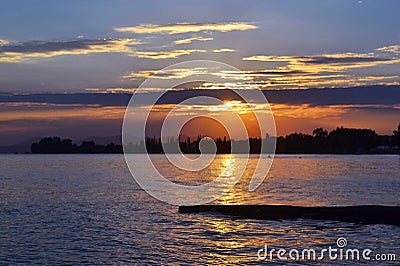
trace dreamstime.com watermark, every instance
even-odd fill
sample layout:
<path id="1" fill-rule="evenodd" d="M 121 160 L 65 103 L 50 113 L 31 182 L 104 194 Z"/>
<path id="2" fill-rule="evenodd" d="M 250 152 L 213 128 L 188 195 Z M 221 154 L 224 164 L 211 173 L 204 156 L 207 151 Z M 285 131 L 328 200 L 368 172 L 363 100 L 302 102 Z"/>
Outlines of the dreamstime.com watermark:
<path id="1" fill-rule="evenodd" d="M 363 260 L 368 261 L 396 261 L 396 254 L 392 253 L 374 253 L 374 251 L 370 249 L 347 248 L 347 239 L 343 237 L 339 237 L 336 242 L 336 246 L 332 247 L 333 246 L 319 250 L 310 248 L 304 249 L 286 249 L 282 248 L 278 249 L 272 248 L 265 244 L 264 247 L 258 250 L 257 255 L 258 259 L 271 261 L 275 260 L 284 261 L 321 261 L 325 260 L 338 261 L 359 261 Z"/>

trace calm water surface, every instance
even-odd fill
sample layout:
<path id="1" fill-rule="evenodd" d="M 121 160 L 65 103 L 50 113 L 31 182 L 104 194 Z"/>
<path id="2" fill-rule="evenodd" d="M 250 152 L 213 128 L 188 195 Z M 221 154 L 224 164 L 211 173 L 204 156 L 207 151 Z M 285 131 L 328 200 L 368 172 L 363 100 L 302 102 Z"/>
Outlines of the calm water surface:
<path id="1" fill-rule="evenodd" d="M 241 220 L 202 214 L 178 214 L 177 208 L 152 198 L 137 185 L 129 173 L 122 155 L 0 155 L 0 264 L 18 263 L 23 264 L 39 263 L 44 264 L 213 264 L 258 264 L 269 261 L 259 261 L 256 252 L 266 244 L 273 248 L 313 248 L 317 250 L 335 246 L 337 237 L 345 237 L 348 242 L 348 248 L 371 249 L 376 253 L 395 253 L 399 264 L 400 231 L 399 227 L 387 225 L 363 225 L 331 221 L 294 220 L 274 221 Z M 400 156 L 373 155 L 365 156 L 317 156 L 303 155 L 289 156 L 281 155 L 275 158 L 271 171 L 264 182 L 254 193 L 247 190 L 252 171 L 257 162 L 257 157 L 252 157 L 245 175 L 231 191 L 215 203 L 220 204 L 288 204 L 304 206 L 324 206 L 369 204 L 400 205 Z M 178 183 L 201 184 L 220 172 L 228 157 L 220 154 L 208 170 L 189 176 L 185 173 L 165 163 L 163 156 L 155 155 L 151 157 L 167 177 Z M 322 261 L 321 265 L 347 263 Z M 308 264 L 304 260 L 292 264 Z M 279 265 L 283 261 L 273 260 Z M 139 161 L 142 155 L 135 155 Z"/>

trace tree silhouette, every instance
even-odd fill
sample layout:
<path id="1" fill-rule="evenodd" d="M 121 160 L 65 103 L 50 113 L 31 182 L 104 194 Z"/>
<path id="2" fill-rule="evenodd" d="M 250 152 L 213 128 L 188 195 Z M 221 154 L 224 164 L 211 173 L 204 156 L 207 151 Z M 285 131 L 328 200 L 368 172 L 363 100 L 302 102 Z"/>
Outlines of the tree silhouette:
<path id="1" fill-rule="evenodd" d="M 122 153 L 122 146 L 111 143 L 105 146 L 103 145 L 98 145 L 93 141 L 86 141 L 82 142 L 79 146 L 72 143 L 72 140 L 68 139 L 64 139 L 62 140 L 58 137 L 47 137 L 42 139 L 37 143 L 32 143 L 31 148 L 31 153 L 48 153 L 52 154 L 63 153 Z"/>
<path id="2" fill-rule="evenodd" d="M 250 138 L 247 140 L 231 140 L 226 137 L 214 139 L 217 150 L 215 151 L 220 154 L 239 153 L 247 153 L 247 152 L 259 154 L 262 148 L 264 153 L 269 153 L 273 152 L 276 140 L 276 153 L 305 153 L 326 154 L 330 153 L 337 154 L 388 153 L 399 153 L 400 139 L 400 123 L 396 131 L 395 129 L 392 136 L 378 136 L 375 131 L 370 129 L 360 129 L 339 127 L 329 132 L 320 127 L 313 130 L 312 135 L 300 133 L 294 133 L 278 138 L 267 135 L 265 139 L 257 138 Z M 75 144 L 69 139 L 61 139 L 58 137 L 47 137 L 42 139 L 37 143 L 32 143 L 31 148 L 32 153 L 123 153 L 122 145 L 117 145 L 113 143 L 105 145 L 99 145 L 92 141 L 84 141 L 79 145 Z M 199 146 L 204 137 L 198 135 L 196 140 L 189 137 L 184 140 L 169 138 L 167 143 L 162 143 L 160 138 L 152 137 L 135 144 L 131 143 L 124 146 L 125 152 L 132 153 L 164 153 L 164 148 L 170 153 L 200 153 Z M 211 151 L 214 144 L 211 139 L 205 139 L 203 143 L 205 152 Z"/>
<path id="3" fill-rule="evenodd" d="M 313 136 L 315 136 L 317 138 L 326 138 L 328 135 L 328 131 L 327 131 L 322 128 L 317 128 L 313 130 Z"/>
<path id="4" fill-rule="evenodd" d="M 400 146 L 400 122 L 397 128 L 398 129 L 393 131 L 393 137 L 392 135 L 393 140 L 393 144 L 399 146 Z"/>

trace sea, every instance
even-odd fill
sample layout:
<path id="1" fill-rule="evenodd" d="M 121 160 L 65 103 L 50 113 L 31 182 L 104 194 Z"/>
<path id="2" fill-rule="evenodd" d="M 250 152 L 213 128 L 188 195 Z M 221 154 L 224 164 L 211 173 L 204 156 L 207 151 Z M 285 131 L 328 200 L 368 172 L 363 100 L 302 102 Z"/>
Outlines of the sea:
<path id="1" fill-rule="evenodd" d="M 369 225 L 334 221 L 300 219 L 275 221 L 244 219 L 208 213 L 189 214 L 178 212 L 178 207 L 158 200 L 149 195 L 136 183 L 127 166 L 123 154 L 76 154 L 64 155 L 2 154 L 0 160 L 0 264 L 93 265 L 258 265 L 263 264 L 294 265 L 400 265 L 400 228 L 394 225 L 376 224 Z M 276 155 L 270 171 L 262 184 L 254 191 L 248 191 L 249 181 L 260 158 L 256 155 L 251 155 L 244 175 L 230 191 L 210 204 L 283 204 L 301 206 L 387 205 L 400 206 L 400 155 Z M 177 170 L 175 166 L 166 164 L 164 155 L 150 155 L 151 159 L 169 179 L 176 183 L 199 184 L 206 183 L 219 173 L 230 155 L 218 155 L 207 171 L 191 172 Z M 336 253 L 350 249 L 372 250 L 366 258 L 341 257 L 318 256 L 324 250 L 337 249 Z M 316 250 L 318 258 L 295 256 L 306 249 Z M 134 155 L 137 161 L 145 160 L 143 155 Z M 345 245 L 338 247 L 338 239 L 345 240 Z M 390 254 L 394 254 L 396 260 L 388 260 Z"/>

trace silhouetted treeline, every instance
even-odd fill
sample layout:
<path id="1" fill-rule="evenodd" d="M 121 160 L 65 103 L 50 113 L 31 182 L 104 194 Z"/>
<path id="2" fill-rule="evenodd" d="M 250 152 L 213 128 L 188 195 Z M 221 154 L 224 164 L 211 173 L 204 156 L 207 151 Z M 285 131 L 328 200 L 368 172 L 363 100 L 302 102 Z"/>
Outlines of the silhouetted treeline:
<path id="1" fill-rule="evenodd" d="M 47 137 L 42 139 L 37 143 L 32 143 L 31 148 L 31 153 L 46 153 L 50 154 L 65 153 L 122 153 L 122 145 L 116 145 L 112 143 L 105 145 L 99 145 L 92 141 L 84 141 L 79 145 L 75 144 L 69 139 L 62 139 L 62 140 L 58 137 Z"/>
<path id="2" fill-rule="evenodd" d="M 229 140 L 225 138 L 218 138 L 214 141 L 200 136 L 195 139 L 187 138 L 183 140 L 170 138 L 162 145 L 161 139 L 153 137 L 137 143 L 130 143 L 124 147 L 126 152 L 131 153 L 143 153 L 147 151 L 149 153 L 176 153 L 180 152 L 187 153 L 208 153 L 217 153 L 222 154 L 231 153 L 251 153 L 260 154 L 263 147 L 263 153 L 271 153 L 276 143 L 276 153 L 329 154 L 357 154 L 380 153 L 400 153 L 400 123 L 396 131 L 395 129 L 392 136 L 383 136 L 376 134 L 375 130 L 367 129 L 356 129 L 339 127 L 329 132 L 322 128 L 318 128 L 313 131 L 312 135 L 300 133 L 295 133 L 281 137 L 251 138 L 248 140 Z M 123 153 L 122 145 L 117 145 L 113 143 L 105 145 L 99 145 L 92 141 L 84 141 L 80 145 L 74 144 L 70 139 L 61 139 L 58 137 L 48 137 L 43 139 L 36 143 L 32 143 L 31 148 L 31 153 Z"/>
<path id="3" fill-rule="evenodd" d="M 264 139 L 256 138 L 251 138 L 247 140 L 229 140 L 225 137 L 223 138 L 218 138 L 214 140 L 200 136 L 195 139 L 189 137 L 183 140 L 170 138 L 165 142 L 163 144 L 159 138 L 146 138 L 146 142 L 140 142 L 135 144 L 131 143 L 125 146 L 125 152 L 132 153 L 145 153 L 146 151 L 149 153 L 162 153 L 166 152 L 171 153 L 192 153 L 197 154 L 201 152 L 204 153 L 213 153 L 224 154 L 233 153 L 261 153 L 261 143 L 264 142 L 264 153 L 272 153 L 275 146 L 275 138 Z"/>
<path id="4" fill-rule="evenodd" d="M 399 143 L 395 136 L 380 136 L 375 133 L 375 131 L 368 129 L 353 129 L 340 127 L 328 133 L 327 131 L 321 128 L 318 128 L 314 130 L 312 135 L 295 133 L 277 139 L 277 153 L 323 153 L 345 154 L 349 153 L 353 154 L 362 153 L 386 153 L 395 152 L 398 148 Z"/>

